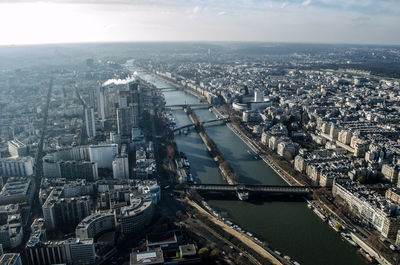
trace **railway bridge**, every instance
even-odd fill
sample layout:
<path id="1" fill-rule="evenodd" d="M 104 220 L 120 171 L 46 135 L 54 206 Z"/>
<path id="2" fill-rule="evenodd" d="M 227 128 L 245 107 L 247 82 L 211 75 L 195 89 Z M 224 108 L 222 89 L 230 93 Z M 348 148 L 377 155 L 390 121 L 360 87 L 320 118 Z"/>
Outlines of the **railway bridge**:
<path id="1" fill-rule="evenodd" d="M 204 104 L 200 103 L 198 104 L 177 104 L 169 105 L 165 105 L 166 108 L 180 108 L 184 109 L 188 107 L 193 108 L 208 108 L 212 107 L 212 104 Z"/>
<path id="2" fill-rule="evenodd" d="M 256 195 L 281 196 L 286 196 L 291 197 L 298 196 L 303 197 L 312 194 L 313 191 L 320 188 L 319 186 L 295 186 L 263 185 L 241 184 L 234 185 L 226 184 L 187 184 L 185 187 L 187 191 L 190 190 L 195 190 L 201 193 L 236 193 L 240 199 L 246 199 L 251 195 Z"/>

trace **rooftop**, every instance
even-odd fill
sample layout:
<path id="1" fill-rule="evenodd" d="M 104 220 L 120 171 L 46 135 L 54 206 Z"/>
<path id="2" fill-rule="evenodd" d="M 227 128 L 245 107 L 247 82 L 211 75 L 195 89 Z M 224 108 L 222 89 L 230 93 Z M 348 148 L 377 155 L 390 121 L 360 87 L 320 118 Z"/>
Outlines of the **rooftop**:
<path id="1" fill-rule="evenodd" d="M 15 196 L 26 195 L 31 184 L 31 180 L 27 178 L 26 179 L 7 182 L 0 193 L 1 198 L 2 197 L 9 196 Z"/>
<path id="2" fill-rule="evenodd" d="M 18 253 L 5 253 L 7 254 L 3 254 L 0 258 L 0 265 L 12 265 L 17 261 L 15 260 L 20 259 L 20 254 Z"/>
<path id="3" fill-rule="evenodd" d="M 155 250 L 143 252 L 139 252 L 135 253 L 136 252 L 131 253 L 130 258 L 130 263 L 131 265 L 150 264 L 162 264 L 164 261 L 163 254 L 161 250 L 162 249 L 155 249 Z"/>

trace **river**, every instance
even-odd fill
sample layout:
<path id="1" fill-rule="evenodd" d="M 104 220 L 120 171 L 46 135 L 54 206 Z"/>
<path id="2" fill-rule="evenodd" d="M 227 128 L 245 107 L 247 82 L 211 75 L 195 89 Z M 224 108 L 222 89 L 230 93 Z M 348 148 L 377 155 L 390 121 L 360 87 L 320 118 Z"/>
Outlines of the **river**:
<path id="1" fill-rule="evenodd" d="M 330 228 L 328 224 L 319 219 L 306 205 L 304 201 L 269 201 L 247 202 L 236 200 L 207 200 L 210 206 L 222 213 L 226 213 L 233 222 L 266 242 L 274 249 L 288 256 L 302 264 L 313 265 L 348 265 L 369 264 L 358 252 L 358 249 L 343 240 L 340 235 Z M 248 147 L 225 125 L 206 127 L 207 132 L 219 147 L 225 158 L 231 165 L 238 177 L 240 183 L 279 185 L 287 185 L 274 171 L 261 160 L 255 160 L 247 154 Z M 207 183 L 224 183 L 216 165 L 209 156 L 202 141 L 196 132 L 191 131 L 186 135 L 177 135 L 175 139 L 179 149 L 186 154 L 191 165 L 191 170 L 196 182 Z M 190 103 L 199 103 L 198 99 L 182 91 L 165 91 L 166 105 Z M 152 75 L 138 71 L 139 76 L 160 88 L 173 87 Z M 173 110 L 178 127 L 190 123 L 186 114 L 181 110 Z M 215 115 L 206 109 L 194 110 L 201 121 L 215 119 Z"/>

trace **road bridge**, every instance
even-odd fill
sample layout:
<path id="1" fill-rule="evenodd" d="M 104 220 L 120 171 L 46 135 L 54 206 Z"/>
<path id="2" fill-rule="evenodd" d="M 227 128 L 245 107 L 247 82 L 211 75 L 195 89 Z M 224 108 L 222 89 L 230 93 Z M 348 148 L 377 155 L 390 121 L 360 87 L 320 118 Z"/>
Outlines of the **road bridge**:
<path id="1" fill-rule="evenodd" d="M 262 194 L 260 195 L 285 196 L 291 197 L 294 196 L 304 196 L 312 194 L 313 191 L 320 188 L 319 186 L 288 186 L 266 185 L 262 185 L 240 184 L 235 185 L 225 184 L 187 184 L 185 187 L 186 190 L 195 190 L 199 192 L 206 193 L 208 192 L 213 193 L 213 192 L 222 193 L 231 192 L 229 193 L 243 194 L 247 193 L 249 195 Z"/>

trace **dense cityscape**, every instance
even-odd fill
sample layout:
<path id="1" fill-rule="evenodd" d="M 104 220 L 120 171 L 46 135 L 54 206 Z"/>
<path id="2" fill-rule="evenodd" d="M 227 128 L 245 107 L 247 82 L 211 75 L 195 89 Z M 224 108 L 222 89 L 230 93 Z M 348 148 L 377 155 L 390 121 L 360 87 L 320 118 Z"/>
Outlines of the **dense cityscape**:
<path id="1" fill-rule="evenodd" d="M 393 46 L 325 45 L 217 42 L 213 43 L 147 43 L 56 45 L 0 48 L 0 186 L 0 264 L 24 265 L 141 264 L 399 264 L 400 232 L 400 47 Z"/>

